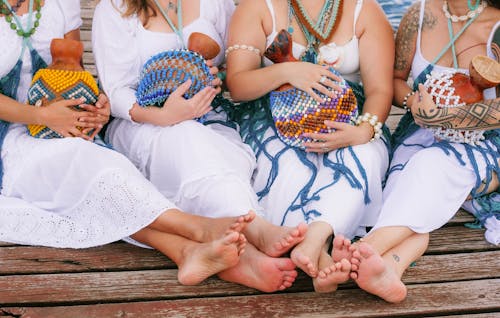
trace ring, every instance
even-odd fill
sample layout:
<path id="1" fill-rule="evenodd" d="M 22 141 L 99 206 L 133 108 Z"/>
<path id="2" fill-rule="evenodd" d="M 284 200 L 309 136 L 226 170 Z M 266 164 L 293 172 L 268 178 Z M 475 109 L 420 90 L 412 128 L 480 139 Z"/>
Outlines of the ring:
<path id="1" fill-rule="evenodd" d="M 325 77 L 327 76 L 321 76 L 320 80 L 319 81 L 320 84 L 324 84 L 327 78 Z"/>
<path id="2" fill-rule="evenodd" d="M 321 150 L 325 152 L 328 152 L 329 150 L 329 148 L 327 147 L 322 147 Z"/>

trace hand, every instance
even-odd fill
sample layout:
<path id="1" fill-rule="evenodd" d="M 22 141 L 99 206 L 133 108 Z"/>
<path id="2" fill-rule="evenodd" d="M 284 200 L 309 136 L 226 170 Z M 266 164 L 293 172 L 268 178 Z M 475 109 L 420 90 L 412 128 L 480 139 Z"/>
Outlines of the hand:
<path id="1" fill-rule="evenodd" d="M 212 109 L 211 104 L 216 94 L 217 90 L 211 87 L 206 87 L 189 99 L 185 99 L 183 96 L 192 84 L 191 80 L 188 80 L 180 85 L 168 98 L 165 102 L 161 110 L 166 116 L 168 124 L 172 125 L 183 121 L 198 118 L 206 114 Z"/>
<path id="2" fill-rule="evenodd" d="M 359 126 L 355 126 L 345 123 L 330 121 L 325 121 L 326 126 L 336 130 L 331 133 L 307 133 L 302 136 L 313 139 L 314 141 L 304 143 L 307 152 L 324 153 L 340 148 L 362 144 L 369 142 L 373 136 L 374 132 L 373 128 L 370 124 L 365 122 L 360 124 Z"/>
<path id="3" fill-rule="evenodd" d="M 210 68 L 210 75 L 211 73 L 214 77 L 214 79 L 211 84 L 216 90 L 216 95 L 220 93 L 221 91 L 222 80 L 221 79 L 217 77 L 217 75 L 219 71 L 218 67 L 214 66 L 213 65 L 213 60 L 209 60 L 208 59 L 207 64 Z"/>
<path id="4" fill-rule="evenodd" d="M 412 99 L 410 106 L 411 111 L 415 121 L 419 126 L 424 127 L 428 124 L 427 120 L 431 119 L 438 115 L 438 107 L 434 102 L 432 97 L 427 91 L 424 85 L 419 84 L 418 91 L 415 95 L 415 98 Z"/>
<path id="5" fill-rule="evenodd" d="M 314 99 L 320 103 L 324 100 L 312 89 L 314 89 L 332 98 L 336 96 L 337 92 L 343 90 L 334 82 L 340 82 L 342 79 L 330 71 L 329 71 L 327 66 L 323 66 L 305 62 L 295 62 L 291 63 L 286 63 L 286 68 L 287 72 L 286 77 L 291 85 L 304 91 L 311 95 Z"/>
<path id="6" fill-rule="evenodd" d="M 83 129 L 83 134 L 87 135 L 91 133 L 90 138 L 93 140 L 97 134 L 101 131 L 102 128 L 109 120 L 111 113 L 109 100 L 106 95 L 100 94 L 97 101 L 95 105 L 84 104 L 80 105 L 80 108 L 88 112 L 92 113 L 96 115 L 95 117 L 91 117 L 85 116 L 79 119 L 80 122 L 84 122 L 88 124 L 93 124 L 93 127 L 87 127 Z"/>
<path id="7" fill-rule="evenodd" d="M 80 119 L 90 120 L 88 119 L 97 116 L 92 113 L 84 111 L 79 111 L 73 108 L 80 105 L 85 101 L 82 99 L 73 99 L 69 100 L 61 100 L 53 102 L 45 106 L 40 108 L 40 124 L 44 125 L 65 137 L 79 137 L 90 140 L 90 137 L 86 135 L 76 127 L 96 128 L 94 123 L 81 122 Z"/>

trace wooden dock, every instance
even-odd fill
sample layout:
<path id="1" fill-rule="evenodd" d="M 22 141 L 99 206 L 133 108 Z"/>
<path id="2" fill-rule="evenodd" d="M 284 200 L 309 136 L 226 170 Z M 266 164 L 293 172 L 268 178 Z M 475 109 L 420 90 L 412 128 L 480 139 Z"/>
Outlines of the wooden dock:
<path id="1" fill-rule="evenodd" d="M 214 277 L 197 286 L 182 286 L 177 281 L 177 270 L 175 264 L 157 251 L 144 249 L 120 242 L 101 247 L 80 250 L 22 246 L 0 243 L 0 317 L 43 318 L 172 317 L 404 317 L 500 317 L 500 248 L 487 243 L 484 238 L 484 229 L 473 229 L 463 226 L 475 220 L 465 212 L 460 212 L 445 227 L 431 234 L 430 246 L 425 255 L 404 274 L 404 281 L 409 290 L 407 299 L 399 304 L 389 304 L 361 290 L 351 282 L 341 286 L 337 292 L 329 294 L 314 294 L 310 279 L 302 272 L 293 287 L 283 292 L 265 294 L 250 288 L 226 282 Z M 81 0 L 84 20 L 82 35 L 86 49 L 84 61 L 88 69 L 95 74 L 90 46 L 90 22 L 95 1 Z M 388 122 L 396 122 L 401 113 L 395 110 Z"/>

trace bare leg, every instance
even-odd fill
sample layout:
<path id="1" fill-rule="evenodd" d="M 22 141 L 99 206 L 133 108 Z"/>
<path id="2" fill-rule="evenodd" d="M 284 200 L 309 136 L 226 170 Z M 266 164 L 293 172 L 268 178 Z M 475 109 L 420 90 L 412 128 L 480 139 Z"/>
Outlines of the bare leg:
<path id="1" fill-rule="evenodd" d="M 357 245 L 353 253 L 351 278 L 355 280 L 359 287 L 370 293 L 376 295 L 389 302 L 396 303 L 405 299 L 407 291 L 406 287 L 401 280 L 402 275 L 411 263 L 422 255 L 425 251 L 428 245 L 429 234 L 419 234 L 415 233 L 400 244 L 386 252 L 382 257 L 366 242 L 362 242 Z"/>
<path id="2" fill-rule="evenodd" d="M 251 211 L 244 215 L 238 217 L 216 218 L 212 218 L 194 215 L 189 214 L 176 209 L 170 209 L 162 214 L 152 223 L 147 227 L 151 229 L 167 233 L 177 234 L 198 242 L 210 242 L 219 238 L 229 230 L 238 232 L 242 232 L 249 223 L 253 221 L 255 217 L 255 213 Z"/>
<path id="3" fill-rule="evenodd" d="M 269 256 L 274 257 L 279 257 L 287 252 L 304 239 L 307 231 L 307 224 L 302 223 L 295 227 L 277 226 L 267 221 L 261 217 L 256 217 L 254 221 L 248 225 L 243 232 L 249 242 L 255 246 L 255 247 Z"/>
<path id="4" fill-rule="evenodd" d="M 291 287 L 297 276 L 297 272 L 293 263 L 289 258 L 272 258 L 259 251 L 252 245 L 248 244 L 245 252 L 241 257 L 240 262 L 235 266 L 219 273 L 218 275 L 221 279 L 254 288 L 264 292 L 273 292 Z"/>
<path id="5" fill-rule="evenodd" d="M 379 228 L 368 234 L 363 240 L 371 245 L 379 255 L 383 255 L 384 253 L 400 244 L 415 233 L 410 228 L 403 226 L 391 226 Z"/>
<path id="6" fill-rule="evenodd" d="M 293 262 L 307 274 L 312 277 L 316 277 L 318 273 L 320 255 L 324 248 L 325 243 L 332 234 L 333 232 L 332 228 L 327 222 L 319 221 L 310 224 L 304 240 L 297 245 L 291 252 L 291 258 Z"/>
<path id="7" fill-rule="evenodd" d="M 339 262 L 343 259 L 350 261 L 352 257 L 352 252 L 350 249 L 351 245 L 351 241 L 340 234 L 336 235 L 335 236 L 333 242 L 332 258 L 334 262 Z"/>
<path id="8" fill-rule="evenodd" d="M 246 241 L 243 234 L 233 231 L 227 232 L 223 237 L 210 243 L 200 243 L 189 240 L 181 236 L 162 232 L 146 228 L 134 234 L 132 238 L 142 243 L 144 243 L 160 251 L 175 262 L 178 266 L 178 279 L 181 284 L 186 285 L 194 285 L 198 284 L 207 278 L 219 272 L 236 265 L 245 246 Z"/>
<path id="9" fill-rule="evenodd" d="M 317 277 L 313 279 L 313 285 L 316 292 L 325 293 L 330 292 L 334 292 L 337 288 L 340 283 L 346 282 L 349 278 L 351 267 L 350 261 L 343 257 L 340 261 L 336 262 L 332 259 L 328 253 L 328 247 L 329 243 L 327 243 L 324 248 L 320 255 L 319 262 L 319 266 L 320 270 Z"/>

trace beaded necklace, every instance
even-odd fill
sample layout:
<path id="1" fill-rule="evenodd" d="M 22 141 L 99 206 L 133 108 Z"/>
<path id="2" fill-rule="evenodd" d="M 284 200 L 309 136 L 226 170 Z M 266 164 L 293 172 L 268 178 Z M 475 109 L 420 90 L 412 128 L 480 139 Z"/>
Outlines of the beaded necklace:
<path id="1" fill-rule="evenodd" d="M 301 60 L 316 63 L 319 45 L 323 42 L 326 42 L 334 32 L 336 25 L 336 19 L 339 14 L 339 8 L 341 11 L 341 6 L 342 0 L 326 0 L 319 14 L 316 23 L 312 20 L 303 6 L 302 3 L 297 0 L 288 0 L 289 16 L 289 25 L 288 29 L 289 33 L 293 33 L 292 21 L 294 16 L 306 39 L 307 43 L 306 49 L 300 57 Z"/>
<path id="2" fill-rule="evenodd" d="M 177 19 L 178 20 L 177 27 L 175 25 L 168 15 L 168 12 L 165 11 L 163 7 L 159 4 L 158 0 L 154 0 L 154 1 L 156 5 L 167 22 L 171 28 L 178 37 L 178 38 L 182 45 L 182 48 L 185 49 L 186 45 L 183 38 L 183 31 L 182 10 L 182 0 L 177 0 L 177 4 L 175 8 L 176 9 Z M 170 1 L 169 4 L 167 11 L 170 9 Z"/>
<path id="3" fill-rule="evenodd" d="M 454 68 L 458 70 L 458 64 L 455 47 L 455 40 L 453 40 L 454 36 L 452 22 L 463 21 L 469 20 L 459 32 L 459 35 L 480 15 L 485 7 L 486 7 L 485 2 L 481 1 L 477 3 L 477 7 L 474 11 L 469 11 L 466 15 L 458 17 L 450 15 L 448 8 L 448 4 L 447 0 L 445 0 L 442 8 L 445 16 L 447 19 L 447 23 L 449 35 L 451 41 L 451 45 L 453 61 Z"/>
<path id="4" fill-rule="evenodd" d="M 36 29 L 39 25 L 39 23 L 41 16 L 41 0 L 35 0 L 36 8 L 35 21 L 31 27 L 34 1 L 30 0 L 29 7 L 28 23 L 25 30 L 23 27 L 21 22 L 16 14 L 17 9 L 15 9 L 9 4 L 8 0 L 3 0 L 3 4 L 4 4 L 0 10 L 0 13 L 4 15 L 6 20 L 10 24 L 10 28 L 16 32 L 20 36 L 24 38 L 28 38 L 35 33 Z"/>

